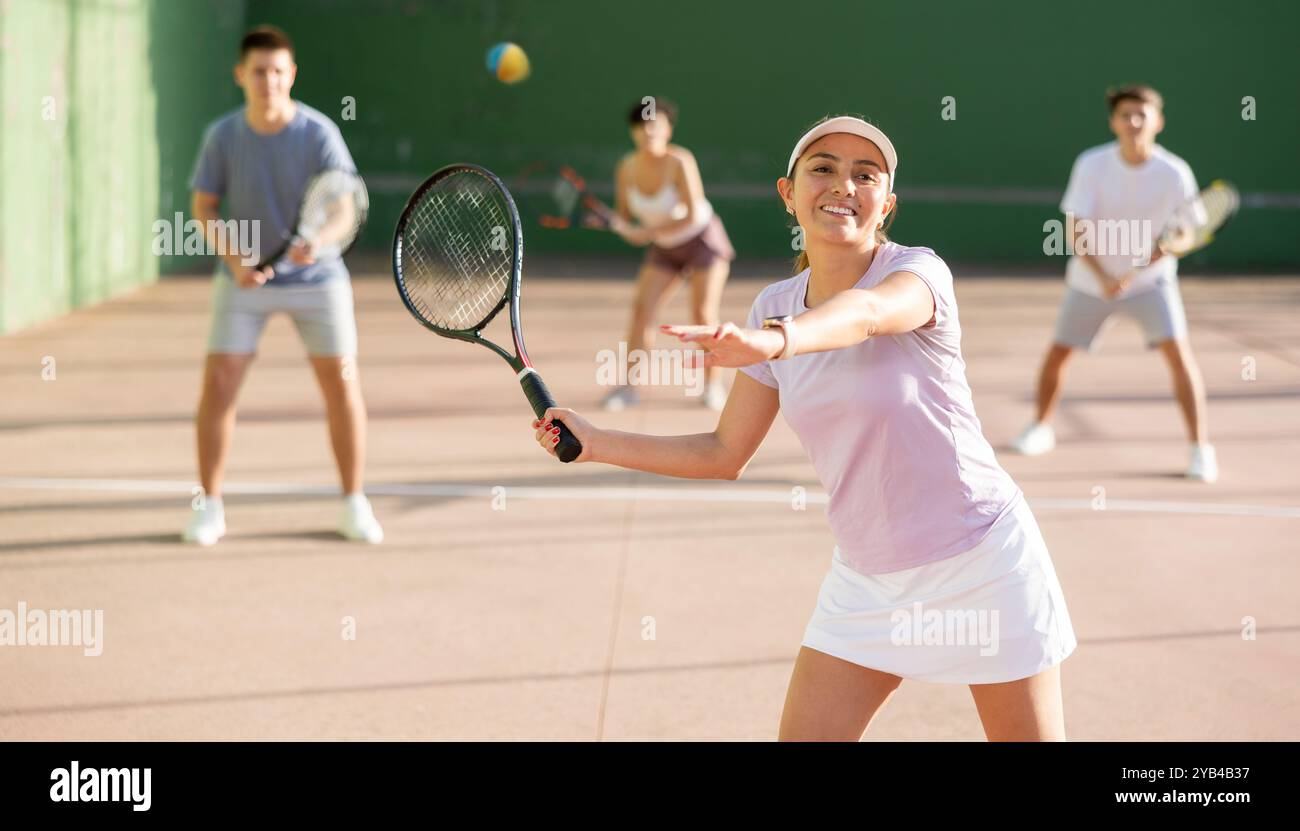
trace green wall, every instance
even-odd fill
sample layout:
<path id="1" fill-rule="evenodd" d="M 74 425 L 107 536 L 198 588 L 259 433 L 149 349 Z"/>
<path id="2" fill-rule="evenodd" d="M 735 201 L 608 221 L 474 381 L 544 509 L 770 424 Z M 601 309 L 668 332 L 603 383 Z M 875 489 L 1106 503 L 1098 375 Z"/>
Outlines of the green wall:
<path id="1" fill-rule="evenodd" d="M 69 191 L 69 82 L 66 64 L 71 11 L 65 2 L 30 3 L 8 5 L 0 17 L 0 117 L 4 118 L 0 138 L 0 333 L 64 312 L 71 307 L 70 244 L 65 223 Z"/>
<path id="2" fill-rule="evenodd" d="M 708 2 L 669 0 L 648 4 L 505 0 L 248 0 L 248 22 L 272 22 L 289 30 L 299 47 L 297 96 L 337 118 L 345 94 L 357 99 L 357 120 L 340 124 L 375 194 L 374 220 L 363 243 L 383 247 L 404 197 L 420 178 L 448 161 L 477 161 L 509 178 L 531 160 L 569 161 L 593 180 L 608 180 L 613 163 L 629 146 L 622 113 L 644 93 L 667 94 L 683 109 L 676 139 L 692 150 L 741 256 L 786 256 L 791 237 L 772 187 L 802 126 L 829 112 L 860 111 L 889 131 L 900 151 L 900 213 L 892 234 L 903 242 L 930 245 L 952 259 L 1036 262 L 1053 269 L 1062 265 L 1042 255 L 1043 222 L 1053 217 L 1073 160 L 1082 149 L 1109 140 L 1103 90 L 1120 82 L 1145 80 L 1165 93 L 1168 126 L 1160 141 L 1190 162 L 1201 183 L 1227 177 L 1251 197 L 1248 207 L 1216 244 L 1193 258 L 1190 267 L 1285 267 L 1300 264 L 1300 170 L 1293 151 L 1300 143 L 1300 58 L 1295 43 L 1300 6 L 1288 0 L 1227 4 L 1205 0 L 1139 3 L 1099 0 L 1081 8 L 1018 0 L 995 2 Z M 532 58 L 533 76 L 518 86 L 500 85 L 483 68 L 484 50 L 499 39 L 519 42 Z M 529 250 L 627 250 L 620 242 L 595 234 L 527 229 Z M 1242 97 L 1256 98 L 1257 120 L 1242 120 Z M 942 98 L 956 98 L 957 119 L 941 120 Z M 1286 207 L 1254 207 L 1258 193 Z"/>
<path id="3" fill-rule="evenodd" d="M 147 57 L 149 1 L 145 0 L 8 0 L 0 19 L 0 106 L 4 116 L 0 144 L 0 332 L 10 331 L 109 297 L 156 278 L 158 264 L 149 252 L 150 226 L 157 209 L 157 145 L 154 128 L 155 105 Z"/>
<path id="4" fill-rule="evenodd" d="M 188 184 L 204 129 L 216 117 L 242 104 L 242 94 L 232 79 L 239 41 L 245 28 L 244 0 L 153 0 L 149 57 L 153 72 L 153 84 L 158 101 L 156 128 L 159 152 L 158 181 L 159 193 L 158 216 L 169 219 L 179 210 L 189 218 L 190 194 Z M 193 258 L 163 255 L 159 261 L 163 273 L 194 268 Z"/>
<path id="5" fill-rule="evenodd" d="M 153 221 L 189 207 L 186 183 L 201 130 L 215 107 L 229 109 L 239 102 L 238 90 L 227 80 L 243 21 L 243 0 L 0 0 L 0 309 L 0 333 L 10 332 L 128 291 L 157 279 L 162 261 L 152 253 Z"/>
<path id="6" fill-rule="evenodd" d="M 406 194 L 428 173 L 453 160 L 484 163 L 510 180 L 531 161 L 569 162 L 605 189 L 615 160 L 630 148 L 622 113 L 644 94 L 668 95 L 683 109 L 676 139 L 696 152 L 710 194 L 743 257 L 790 256 L 790 230 L 772 191 L 794 138 L 807 123 L 829 112 L 862 112 L 889 131 L 900 150 L 900 211 L 892 236 L 906 243 L 931 245 L 949 259 L 1023 263 L 1058 271 L 1062 263 L 1042 255 L 1043 223 L 1052 218 L 1072 161 L 1081 150 L 1109 139 L 1102 95 L 1108 85 L 1142 79 L 1163 90 L 1169 124 L 1161 142 L 1190 162 L 1202 183 L 1227 177 L 1247 195 L 1247 207 L 1214 245 L 1191 258 L 1188 269 L 1293 268 L 1300 264 L 1300 167 L 1294 156 L 1300 141 L 1300 52 L 1294 45 L 1300 6 L 1289 0 L 1150 2 L 1099 0 L 1082 9 L 1017 0 L 980 4 L 961 2 L 659 2 L 648 4 L 514 0 L 0 0 L 0 332 L 14 330 L 156 279 L 157 272 L 208 268 L 206 259 L 152 256 L 152 220 L 188 210 L 188 178 L 205 124 L 241 103 L 230 74 L 245 26 L 268 21 L 286 28 L 298 43 L 298 97 L 336 119 L 372 188 L 373 218 L 360 245 L 383 252 Z M 527 228 L 529 250 L 635 254 L 608 235 Z M 497 83 L 482 66 L 486 47 L 503 39 L 521 43 L 532 58 L 533 76 L 515 87 Z M 945 95 L 956 99 L 957 120 L 940 118 Z M 342 120 L 344 96 L 356 99 L 356 120 Z M 1245 95 L 1256 101 L 1256 120 L 1240 117 Z"/>

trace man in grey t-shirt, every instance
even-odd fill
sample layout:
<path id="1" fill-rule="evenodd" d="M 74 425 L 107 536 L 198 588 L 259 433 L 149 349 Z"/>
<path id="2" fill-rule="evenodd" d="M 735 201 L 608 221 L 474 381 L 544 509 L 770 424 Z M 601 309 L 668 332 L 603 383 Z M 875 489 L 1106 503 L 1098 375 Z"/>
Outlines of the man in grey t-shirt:
<path id="1" fill-rule="evenodd" d="M 234 425 L 236 397 L 269 316 L 280 311 L 290 315 L 306 347 L 325 400 L 332 443 L 345 497 L 338 531 L 346 538 L 378 543 L 383 533 L 362 490 L 366 419 L 355 363 L 357 340 L 350 276 L 339 256 L 316 260 L 309 244 L 298 243 L 273 268 L 250 265 L 240 251 L 228 251 L 214 232 L 209 244 L 222 253 L 214 280 L 212 315 L 202 393 L 196 421 L 200 476 L 204 494 L 183 534 L 185 540 L 211 546 L 226 532 L 221 486 Z M 289 97 L 296 72 L 292 42 L 282 31 L 265 25 L 251 30 L 242 40 L 234 77 L 244 93 L 246 105 L 216 121 L 207 129 L 191 182 L 193 219 L 212 229 L 223 213 L 241 228 L 258 228 L 256 239 L 262 252 L 274 251 L 293 236 L 298 207 L 309 180 L 322 169 L 356 170 L 338 128 L 325 115 Z"/>

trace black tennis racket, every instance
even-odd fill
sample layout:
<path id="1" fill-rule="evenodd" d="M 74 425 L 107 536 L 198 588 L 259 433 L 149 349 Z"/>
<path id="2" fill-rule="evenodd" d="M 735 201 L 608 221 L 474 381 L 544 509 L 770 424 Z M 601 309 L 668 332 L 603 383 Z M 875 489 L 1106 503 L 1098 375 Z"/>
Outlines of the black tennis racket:
<path id="1" fill-rule="evenodd" d="M 552 166 L 545 163 L 536 163 L 526 168 L 517 179 L 517 185 L 522 194 L 529 215 L 541 226 L 552 229 L 583 228 L 597 230 L 610 230 L 615 217 L 616 212 L 592 193 L 583 177 L 569 165 Z"/>
<path id="2" fill-rule="evenodd" d="M 409 199 L 398 220 L 393 245 L 393 271 L 401 300 L 423 326 L 444 337 L 482 344 L 501 356 L 513 369 L 538 419 L 556 403 L 526 354 L 519 317 L 523 246 L 520 218 L 514 200 L 501 179 L 478 165 L 456 164 L 442 168 L 421 184 Z M 482 336 L 482 329 L 508 304 L 514 355 Z M 555 455 L 565 463 L 581 455 L 582 445 L 560 421 L 555 421 L 560 433 Z"/>
<path id="3" fill-rule="evenodd" d="M 304 241 L 312 246 L 312 257 L 318 261 L 340 257 L 348 252 L 364 227 L 369 207 L 368 193 L 362 179 L 354 173 L 339 169 L 328 169 L 317 174 L 309 181 L 303 195 L 293 232 L 274 253 L 262 259 L 257 266 L 258 271 L 280 262 L 294 245 Z"/>

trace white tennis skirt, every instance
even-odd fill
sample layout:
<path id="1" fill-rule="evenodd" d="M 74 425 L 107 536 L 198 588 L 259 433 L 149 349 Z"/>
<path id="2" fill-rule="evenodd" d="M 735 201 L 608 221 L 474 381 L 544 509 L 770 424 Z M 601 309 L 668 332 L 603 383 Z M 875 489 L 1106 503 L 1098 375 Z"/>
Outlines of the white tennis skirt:
<path id="1" fill-rule="evenodd" d="M 1064 660 L 1077 644 L 1061 588 L 1039 527 L 1026 501 L 1020 496 L 1017 506 L 1003 515 L 979 544 L 962 554 L 914 568 L 866 576 L 846 566 L 836 548 L 802 645 L 865 667 L 915 680 L 961 684 L 1003 683 L 1032 676 Z"/>

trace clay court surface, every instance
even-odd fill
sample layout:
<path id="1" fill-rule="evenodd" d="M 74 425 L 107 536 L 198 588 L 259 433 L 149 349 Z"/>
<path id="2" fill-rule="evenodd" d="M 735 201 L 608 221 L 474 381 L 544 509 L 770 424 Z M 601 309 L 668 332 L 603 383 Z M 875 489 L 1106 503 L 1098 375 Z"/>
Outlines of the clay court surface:
<path id="1" fill-rule="evenodd" d="M 206 333 L 209 281 L 178 277 L 0 340 L 0 609 L 103 609 L 103 655 L 85 658 L 80 647 L 0 647 L 0 739 L 264 739 L 307 738 L 774 739 L 787 681 L 833 547 L 819 486 L 795 436 L 780 418 L 740 482 L 686 482 L 594 465 L 562 466 L 534 445 L 526 401 L 505 364 L 486 350 L 427 334 L 403 309 L 382 262 L 355 269 L 362 383 L 370 412 L 368 490 L 388 539 L 372 548 L 336 538 L 337 486 L 319 395 L 290 322 L 273 320 L 243 393 L 226 494 L 229 536 L 211 550 L 179 544 L 196 475 L 192 426 Z M 1183 287 L 1223 476 L 1216 486 L 1182 480 L 1187 442 L 1162 359 L 1143 348 L 1137 324 L 1120 320 L 1069 374 L 1054 454 L 1027 460 L 1004 450 L 1030 416 L 1032 387 L 1064 284 L 955 267 L 968 371 L 985 433 L 1029 499 L 1051 549 L 1081 645 L 1062 667 L 1067 727 L 1074 740 L 1300 740 L 1300 602 L 1300 327 L 1300 278 L 1184 278 Z M 597 414 L 596 353 L 622 338 L 635 264 L 526 260 L 523 324 L 533 358 L 560 403 L 588 412 L 601 425 L 663 434 L 712 430 L 716 417 L 672 387 L 647 390 L 643 407 L 617 415 Z M 868 733 L 867 740 L 983 739 L 968 688 L 905 682 Z M 758 289 L 789 272 L 778 262 L 746 265 L 726 288 L 723 317 L 742 321 Z M 665 319 L 686 321 L 685 294 L 675 299 Z M 794 487 L 807 488 L 807 510 L 791 508 Z M 45 356 L 54 357 L 55 379 L 41 379 Z M 355 620 L 355 639 L 344 638 L 345 617 Z"/>

